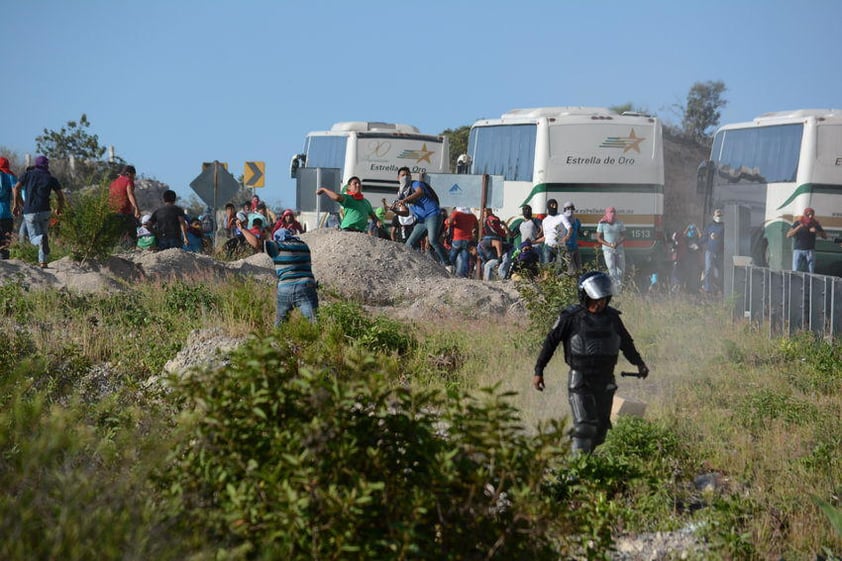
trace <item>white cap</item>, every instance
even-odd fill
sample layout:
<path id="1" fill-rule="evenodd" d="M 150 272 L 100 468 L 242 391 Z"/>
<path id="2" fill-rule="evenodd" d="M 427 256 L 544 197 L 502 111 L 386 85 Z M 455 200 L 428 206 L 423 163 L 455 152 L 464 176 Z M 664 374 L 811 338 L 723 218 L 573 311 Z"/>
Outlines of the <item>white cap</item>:
<path id="1" fill-rule="evenodd" d="M 146 224 L 150 222 L 152 217 L 151 218 L 151 214 L 144 214 L 141 220 L 141 224 Z"/>

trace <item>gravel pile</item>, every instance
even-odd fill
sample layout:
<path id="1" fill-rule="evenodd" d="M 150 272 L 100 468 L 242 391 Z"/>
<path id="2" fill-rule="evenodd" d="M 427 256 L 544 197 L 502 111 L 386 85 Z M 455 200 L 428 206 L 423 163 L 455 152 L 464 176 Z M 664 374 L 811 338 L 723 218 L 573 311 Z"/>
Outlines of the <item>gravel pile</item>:
<path id="1" fill-rule="evenodd" d="M 314 274 L 321 285 L 329 290 L 374 308 L 382 308 L 392 316 L 416 319 L 427 317 L 459 317 L 468 318 L 499 315 L 522 315 L 525 311 L 512 281 L 498 281 L 488 282 L 456 278 L 431 258 L 398 243 L 361 234 L 335 230 L 321 229 L 301 236 L 311 248 Z"/>

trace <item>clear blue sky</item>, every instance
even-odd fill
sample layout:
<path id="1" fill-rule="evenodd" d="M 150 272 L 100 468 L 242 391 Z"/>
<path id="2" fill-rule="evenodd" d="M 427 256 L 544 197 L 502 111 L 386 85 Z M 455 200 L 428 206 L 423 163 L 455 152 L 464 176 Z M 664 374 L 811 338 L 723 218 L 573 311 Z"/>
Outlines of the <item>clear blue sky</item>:
<path id="1" fill-rule="evenodd" d="M 35 138 L 46 128 L 56 131 L 85 112 L 92 126 L 88 129 L 144 174 L 170 184 L 183 198 L 193 195 L 188 183 L 201 171 L 202 161 L 223 160 L 239 176 L 245 161 L 266 161 L 266 186 L 257 192 L 274 206 L 294 206 L 294 182 L 289 177 L 289 157 L 301 150 L 306 132 L 327 129 L 336 121 L 382 121 L 411 123 L 426 133 L 437 133 L 520 107 L 568 105 L 609 106 L 630 102 L 674 123 L 681 119 L 672 107 L 682 104 L 694 81 L 721 80 L 727 85 L 722 123 L 749 120 L 763 112 L 788 109 L 842 107 L 842 74 L 840 70 L 842 6 L 841 0 L 570 1 L 560 0 L 530 1 L 367 1 L 61 0 L 2 0 L 3 23 L 0 146 L 22 154 L 35 152 Z"/>

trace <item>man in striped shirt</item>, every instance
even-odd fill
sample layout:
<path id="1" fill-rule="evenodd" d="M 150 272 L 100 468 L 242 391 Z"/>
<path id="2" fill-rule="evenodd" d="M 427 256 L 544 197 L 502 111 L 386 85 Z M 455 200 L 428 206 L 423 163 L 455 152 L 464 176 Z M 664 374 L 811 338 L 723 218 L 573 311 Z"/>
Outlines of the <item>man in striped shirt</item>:
<path id="1" fill-rule="evenodd" d="M 293 235 L 287 229 L 279 228 L 273 235 L 273 239 L 266 242 L 266 251 L 274 263 L 278 279 L 275 327 L 285 321 L 289 313 L 293 308 L 297 308 L 305 318 L 314 323 L 318 306 L 317 284 L 312 272 L 310 250 L 306 243 Z"/>

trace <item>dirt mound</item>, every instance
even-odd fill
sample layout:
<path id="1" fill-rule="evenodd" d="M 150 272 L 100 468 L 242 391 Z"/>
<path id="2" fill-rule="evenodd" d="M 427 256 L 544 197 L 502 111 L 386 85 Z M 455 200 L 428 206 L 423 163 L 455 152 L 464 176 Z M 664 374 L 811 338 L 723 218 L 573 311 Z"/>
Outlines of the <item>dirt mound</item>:
<path id="1" fill-rule="evenodd" d="M 454 278 L 441 266 L 428 257 L 403 245 L 361 234 L 323 229 L 301 236 L 311 248 L 314 273 L 324 293 L 338 296 L 399 318 L 446 317 L 472 318 L 477 316 L 519 314 L 524 311 L 517 292 L 510 281 L 486 282 Z M 273 264 L 266 254 L 257 254 L 236 262 L 220 262 L 208 256 L 173 249 L 157 252 L 134 251 L 110 257 L 106 262 L 80 264 L 64 258 L 50 263 L 49 269 L 42 269 L 18 260 L 0 261 L 0 283 L 17 282 L 27 287 L 51 286 L 83 293 L 121 291 L 138 282 L 172 279 L 207 280 L 223 280 L 231 275 L 249 275 L 273 284 L 275 280 Z"/>
<path id="2" fill-rule="evenodd" d="M 524 311 L 518 295 L 511 281 L 491 282 L 454 278 L 440 265 L 430 258 L 401 244 L 361 234 L 336 230 L 321 229 L 301 236 L 311 248 L 314 274 L 323 287 L 374 308 L 389 308 L 390 315 L 409 318 L 457 316 L 467 318 L 483 315 L 520 314 Z"/>

